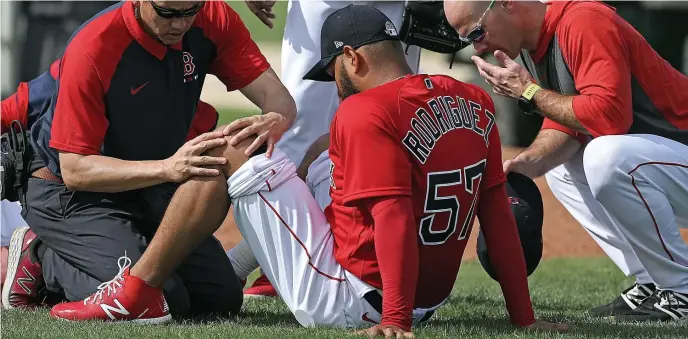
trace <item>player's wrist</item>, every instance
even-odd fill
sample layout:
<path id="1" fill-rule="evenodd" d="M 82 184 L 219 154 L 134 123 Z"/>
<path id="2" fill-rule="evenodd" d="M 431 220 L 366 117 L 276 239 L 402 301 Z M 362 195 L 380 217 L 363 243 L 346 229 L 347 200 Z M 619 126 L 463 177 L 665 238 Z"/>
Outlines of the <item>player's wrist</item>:
<path id="1" fill-rule="evenodd" d="M 395 326 L 401 328 L 402 330 L 409 331 L 411 330 L 412 322 L 411 316 L 407 317 L 403 317 L 406 319 L 387 317 L 383 316 L 380 324 L 384 326 Z"/>

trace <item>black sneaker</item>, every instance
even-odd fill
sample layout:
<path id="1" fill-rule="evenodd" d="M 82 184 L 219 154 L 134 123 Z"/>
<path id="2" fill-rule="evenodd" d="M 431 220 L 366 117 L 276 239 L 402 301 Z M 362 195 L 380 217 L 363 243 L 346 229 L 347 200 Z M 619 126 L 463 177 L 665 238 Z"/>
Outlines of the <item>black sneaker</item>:
<path id="1" fill-rule="evenodd" d="M 616 315 L 616 319 L 624 321 L 633 321 L 640 322 L 657 321 L 688 320 L 688 294 L 684 294 L 668 290 L 657 290 L 653 295 L 649 297 L 638 307 L 634 310 L 626 312 L 622 314 Z"/>
<path id="2" fill-rule="evenodd" d="M 648 284 L 641 284 L 635 283 L 635 284 L 623 291 L 622 291 L 621 295 L 606 305 L 599 306 L 589 311 L 589 314 L 594 317 L 606 317 L 624 313 L 636 309 L 643 301 L 654 293 L 657 287 L 652 283 Z"/>

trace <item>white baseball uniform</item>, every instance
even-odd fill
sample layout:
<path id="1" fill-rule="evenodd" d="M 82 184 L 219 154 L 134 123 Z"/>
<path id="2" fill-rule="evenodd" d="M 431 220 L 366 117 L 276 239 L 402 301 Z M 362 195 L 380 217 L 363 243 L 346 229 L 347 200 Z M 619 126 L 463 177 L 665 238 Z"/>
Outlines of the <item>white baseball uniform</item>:
<path id="1" fill-rule="evenodd" d="M 9 246 L 11 236 L 15 229 L 26 226 L 27 224 L 23 219 L 21 215 L 21 205 L 17 202 L 11 202 L 7 200 L 2 200 L 0 203 L 0 246 Z"/>
<path id="2" fill-rule="evenodd" d="M 306 182 L 313 196 L 323 211 L 326 206 L 330 204 L 331 198 L 329 190 L 330 188 L 330 179 L 332 167 L 332 163 L 329 157 L 329 151 L 327 150 L 319 155 L 308 168 L 308 173 L 306 178 Z"/>
<path id="3" fill-rule="evenodd" d="M 334 258 L 332 233 L 324 214 L 305 183 L 296 174 L 296 166 L 281 149 L 276 149 L 270 160 L 262 155 L 251 158 L 227 179 L 228 193 L 234 205 L 234 216 L 240 231 L 253 252 L 261 268 L 299 323 L 305 327 L 320 326 L 352 327 L 369 326 L 381 320 L 381 315 L 364 299 L 364 295 L 375 289 L 344 269 Z M 419 322 L 430 309 L 416 309 L 413 314 L 414 323 Z"/>
<path id="4" fill-rule="evenodd" d="M 635 276 L 638 283 L 645 284 L 653 282 L 659 289 L 666 289 L 681 293 L 688 293 L 688 246 L 681 237 L 678 227 L 688 227 L 688 146 L 656 135 L 637 134 L 605 136 L 594 139 L 566 163 L 557 167 L 546 174 L 547 182 L 557 198 L 627 276 Z"/>
<path id="5" fill-rule="evenodd" d="M 398 30 L 401 26 L 406 1 L 359 1 L 289 0 L 288 9 L 281 52 L 281 80 L 294 98 L 297 108 L 297 115 L 292 127 L 281 138 L 278 145 L 296 165 L 300 164 L 306 151 L 318 137 L 329 132 L 329 127 L 339 103 L 336 86 L 333 82 L 319 82 L 301 79 L 320 59 L 321 29 L 327 15 L 352 3 L 364 3 L 380 9 L 393 23 Z M 417 74 L 420 57 L 420 47 L 410 46 L 406 58 L 413 72 Z"/>

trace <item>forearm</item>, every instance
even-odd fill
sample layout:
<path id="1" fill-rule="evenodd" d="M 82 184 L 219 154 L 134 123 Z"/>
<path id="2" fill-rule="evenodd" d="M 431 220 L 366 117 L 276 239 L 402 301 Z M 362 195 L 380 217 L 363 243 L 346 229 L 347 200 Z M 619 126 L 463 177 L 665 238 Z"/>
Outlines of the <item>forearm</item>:
<path id="1" fill-rule="evenodd" d="M 406 330 L 410 330 L 412 323 L 412 312 L 415 299 L 415 295 L 418 273 L 418 251 L 413 214 L 408 212 L 412 210 L 411 197 L 393 197 L 382 200 L 378 198 L 375 203 L 369 204 L 375 223 L 375 249 L 383 285 L 383 304 L 382 325 L 394 325 Z"/>
<path id="2" fill-rule="evenodd" d="M 573 109 L 573 96 L 567 96 L 545 89 L 541 89 L 534 95 L 533 99 L 535 106 L 542 115 L 562 125 L 570 128 L 578 132 L 584 133 L 588 133 L 577 118 Z"/>
<path id="3" fill-rule="evenodd" d="M 66 153 L 60 153 L 61 171 L 64 182 L 71 190 L 78 191 L 107 192 L 112 193 L 133 190 L 152 186 L 169 181 L 165 175 L 165 170 L 162 161 L 127 161 L 99 155 L 81 155 Z"/>
<path id="4" fill-rule="evenodd" d="M 294 99 L 271 67 L 269 68 L 249 85 L 240 90 L 250 101 L 260 108 L 263 113 L 275 112 L 283 116 L 288 124 L 287 129 L 292 125 L 296 117 L 296 105 Z"/>
<path id="5" fill-rule="evenodd" d="M 506 306 L 513 323 L 519 326 L 526 326 L 532 324 L 535 320 L 529 293 L 526 266 L 523 251 L 519 239 L 517 227 L 507 199 L 505 184 L 501 184 L 482 192 L 478 213 L 479 219 L 486 242 L 491 266 L 494 268 L 506 302 Z"/>
<path id="6" fill-rule="evenodd" d="M 309 166 L 326 150 L 329 148 L 330 142 L 329 136 L 331 134 L 327 133 L 318 138 L 309 148 L 306 152 L 302 161 L 298 168 L 297 172 L 303 180 L 307 174 Z"/>
<path id="7" fill-rule="evenodd" d="M 550 170 L 566 162 L 580 149 L 581 145 L 575 138 L 561 131 L 553 129 L 545 129 L 541 130 L 531 145 L 518 156 L 524 160 L 537 164 L 537 169 L 534 177 L 540 177 Z"/>

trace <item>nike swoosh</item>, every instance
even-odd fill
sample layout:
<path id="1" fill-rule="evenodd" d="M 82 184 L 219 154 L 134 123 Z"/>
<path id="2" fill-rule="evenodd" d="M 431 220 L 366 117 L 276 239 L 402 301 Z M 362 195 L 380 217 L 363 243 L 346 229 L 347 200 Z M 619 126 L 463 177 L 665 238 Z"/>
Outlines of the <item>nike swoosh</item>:
<path id="1" fill-rule="evenodd" d="M 131 95 L 135 95 L 144 87 L 148 84 L 149 84 L 150 81 L 149 81 L 140 86 L 136 88 L 134 88 L 132 87 L 131 91 L 130 89 Z"/>
<path id="2" fill-rule="evenodd" d="M 373 320 L 368 317 L 368 312 L 367 312 L 362 315 L 362 320 L 368 322 L 376 324 L 379 322 Z"/>

